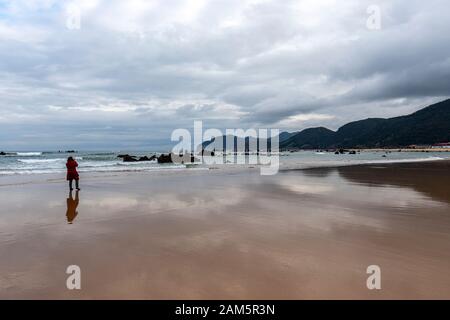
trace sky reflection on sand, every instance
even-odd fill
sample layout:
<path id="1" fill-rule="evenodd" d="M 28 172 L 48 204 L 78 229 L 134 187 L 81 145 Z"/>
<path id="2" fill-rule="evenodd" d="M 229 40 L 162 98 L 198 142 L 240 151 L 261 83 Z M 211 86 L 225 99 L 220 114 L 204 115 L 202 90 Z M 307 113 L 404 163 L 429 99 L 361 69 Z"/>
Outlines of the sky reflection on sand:
<path id="1" fill-rule="evenodd" d="M 67 194 L 58 183 L 49 183 L 2 188 L 0 199 L 4 209 L 0 215 L 0 256 L 9 258 L 0 261 L 0 298 L 245 298 L 450 298 L 450 228 L 449 203 L 438 189 L 445 188 L 446 175 L 435 171 L 433 188 L 419 189 L 411 172 L 399 173 L 392 179 L 373 169 L 338 168 L 281 173 L 273 177 L 262 177 L 254 173 L 227 175 L 219 172 L 168 176 L 132 175 L 111 177 L 103 179 L 85 179 L 77 210 L 78 214 L 72 225 L 67 224 Z M 383 273 L 383 290 L 374 293 L 365 288 L 365 268 L 371 264 L 381 265 Z M 79 264 L 83 273 L 83 290 L 75 292 L 65 289 L 65 268 L 70 264 Z"/>

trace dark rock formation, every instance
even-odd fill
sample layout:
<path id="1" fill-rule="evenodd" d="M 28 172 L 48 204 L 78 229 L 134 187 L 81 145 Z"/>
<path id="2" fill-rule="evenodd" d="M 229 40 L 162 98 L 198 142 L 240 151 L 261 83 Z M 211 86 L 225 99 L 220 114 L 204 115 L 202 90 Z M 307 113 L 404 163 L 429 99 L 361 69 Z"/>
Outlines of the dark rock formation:
<path id="1" fill-rule="evenodd" d="M 161 154 L 157 159 L 158 163 L 173 163 L 172 158 L 172 154 Z"/>
<path id="2" fill-rule="evenodd" d="M 121 154 L 116 157 L 123 159 L 123 162 L 141 162 L 152 161 L 156 159 L 156 157 L 155 155 L 149 156 L 151 157 L 145 156 L 139 157 L 128 155 L 130 154 Z"/>
<path id="3" fill-rule="evenodd" d="M 139 158 L 138 161 L 152 161 L 156 159 L 156 156 L 154 155 L 150 157 L 144 156 Z"/>
<path id="4" fill-rule="evenodd" d="M 136 157 L 127 155 L 123 157 L 121 158 L 123 158 L 123 162 L 137 162 L 139 161 Z"/>
<path id="5" fill-rule="evenodd" d="M 204 156 L 210 156 L 214 157 L 215 155 L 215 150 L 208 150 L 202 149 L 201 155 Z"/>

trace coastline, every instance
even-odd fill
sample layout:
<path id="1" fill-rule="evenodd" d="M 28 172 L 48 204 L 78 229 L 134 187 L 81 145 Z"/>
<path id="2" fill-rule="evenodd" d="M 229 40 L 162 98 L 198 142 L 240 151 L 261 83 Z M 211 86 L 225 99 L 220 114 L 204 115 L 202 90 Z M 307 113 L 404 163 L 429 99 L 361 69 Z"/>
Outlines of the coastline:
<path id="1" fill-rule="evenodd" d="M 285 172 L 294 171 L 299 171 L 321 169 L 353 168 L 364 167 L 381 167 L 392 168 L 399 167 L 422 168 L 439 167 L 446 168 L 450 168 L 450 159 L 435 159 L 431 160 L 425 159 L 408 159 L 406 160 L 402 160 L 384 161 L 382 160 L 365 163 L 345 164 L 339 165 L 331 164 L 328 166 L 321 166 L 304 168 L 294 169 L 290 169 L 280 170 Z"/>
<path id="2" fill-rule="evenodd" d="M 369 152 L 426 152 L 424 153 L 431 152 L 450 152 L 450 148 L 377 148 L 373 149 L 348 149 L 351 150 Z"/>
<path id="3" fill-rule="evenodd" d="M 168 166 L 157 168 L 125 168 L 121 170 L 108 170 L 105 168 L 98 170 L 86 171 L 80 170 L 80 174 L 86 178 L 97 178 L 122 175 L 143 174 L 148 175 L 195 174 L 200 171 L 209 173 L 219 171 L 226 174 L 228 173 L 232 174 L 242 172 L 260 170 L 261 166 L 249 164 L 234 165 L 234 164 L 229 165 L 225 164 L 219 165 L 201 165 L 203 164 L 190 167 L 179 167 L 177 168 Z M 279 170 L 281 172 L 300 170 L 307 170 L 317 168 L 325 168 L 346 167 L 370 165 L 376 165 L 410 163 L 424 163 L 440 161 L 450 161 L 450 158 L 438 158 L 428 157 L 426 158 L 394 159 L 387 158 L 374 160 L 355 160 L 351 158 L 346 162 L 339 158 L 334 161 L 318 163 L 316 162 L 311 162 L 288 164 L 281 164 Z M 48 173 L 32 172 L 24 174 L 0 174 L 0 188 L 20 184 L 50 182 L 59 183 L 65 180 L 65 170 L 62 169 L 58 172 Z M 371 152 L 383 152 L 379 151 L 371 149 Z"/>

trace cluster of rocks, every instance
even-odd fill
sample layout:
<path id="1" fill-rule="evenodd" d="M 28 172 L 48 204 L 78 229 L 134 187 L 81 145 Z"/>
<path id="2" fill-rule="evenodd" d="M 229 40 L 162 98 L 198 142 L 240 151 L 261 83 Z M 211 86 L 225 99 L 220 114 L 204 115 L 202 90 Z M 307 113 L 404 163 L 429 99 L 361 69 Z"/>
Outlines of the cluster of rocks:
<path id="1" fill-rule="evenodd" d="M 124 154 L 118 155 L 118 159 L 119 158 L 123 159 L 123 162 L 141 162 L 152 161 L 157 160 L 158 163 L 178 163 L 182 164 L 187 163 L 193 163 L 199 160 L 191 153 L 188 153 L 177 155 L 170 153 L 168 154 L 162 154 L 158 156 L 154 155 L 150 156 L 151 157 L 143 156 L 139 157 L 130 155 L 128 154 Z"/>
<path id="2" fill-rule="evenodd" d="M 173 163 L 172 154 L 161 154 L 157 159 L 158 163 Z"/>
<path id="3" fill-rule="evenodd" d="M 123 160 L 123 162 L 137 162 L 150 161 L 154 161 L 156 158 L 156 156 L 154 155 L 150 157 L 144 156 L 137 158 L 139 157 L 128 155 L 130 154 L 122 154 L 117 156 L 119 157 L 117 158 L 122 158 Z"/>
<path id="4" fill-rule="evenodd" d="M 360 151 L 343 149 L 344 148 L 340 148 L 338 149 L 328 149 L 322 150 L 322 149 L 315 151 L 318 152 L 322 153 L 324 152 L 329 153 L 333 153 L 337 155 L 342 154 L 347 154 L 347 153 L 351 155 L 356 155 L 354 154 L 360 153 Z"/>
<path id="5" fill-rule="evenodd" d="M 58 153 L 77 153 L 77 151 L 75 150 L 67 150 L 65 151 L 59 150 Z"/>
<path id="6" fill-rule="evenodd" d="M 349 153 L 347 154 L 355 155 L 356 153 L 356 151 L 354 150 L 350 150 L 342 149 L 342 148 L 337 150 L 336 149 L 335 154 L 344 154 Z"/>
<path id="7" fill-rule="evenodd" d="M 11 153 L 3 152 L 4 151 L 0 152 L 0 156 L 15 155 L 17 154 L 15 153 Z"/>

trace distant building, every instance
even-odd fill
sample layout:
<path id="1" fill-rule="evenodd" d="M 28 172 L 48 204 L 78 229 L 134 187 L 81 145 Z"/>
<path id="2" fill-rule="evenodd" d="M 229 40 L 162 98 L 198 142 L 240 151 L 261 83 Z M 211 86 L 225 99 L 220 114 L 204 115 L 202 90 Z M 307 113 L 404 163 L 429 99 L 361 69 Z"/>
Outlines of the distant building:
<path id="1" fill-rule="evenodd" d="M 439 148 L 444 148 L 448 149 L 446 148 L 450 149 L 450 142 L 446 142 L 448 143 L 438 143 L 433 145 L 432 148 L 436 149 Z"/>
<path id="2" fill-rule="evenodd" d="M 430 145 L 410 145 L 406 148 L 413 149 L 426 149 L 430 148 Z"/>

